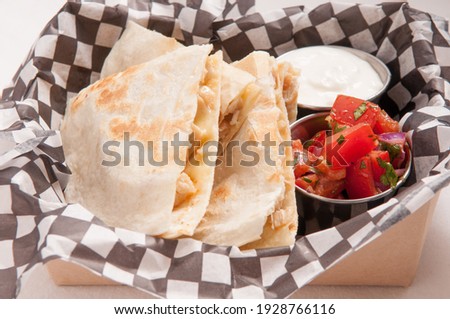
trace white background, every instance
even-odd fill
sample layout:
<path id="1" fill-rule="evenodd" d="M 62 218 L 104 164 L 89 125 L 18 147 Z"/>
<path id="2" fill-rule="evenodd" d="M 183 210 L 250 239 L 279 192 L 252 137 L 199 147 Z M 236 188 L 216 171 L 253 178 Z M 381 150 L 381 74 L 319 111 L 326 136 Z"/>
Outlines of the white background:
<path id="1" fill-rule="evenodd" d="M 450 188 L 447 188 L 442 194 L 434 215 L 425 244 L 416 278 L 412 286 L 408 288 L 394 287 L 333 287 L 325 286 L 305 287 L 296 293 L 293 297 L 302 298 L 450 298 L 450 251 L 449 247 L 450 239 Z M 27 54 L 32 44 L 44 26 L 66 1 L 60 0 L 0 0 L 0 91 L 9 81 Z M 44 267 L 37 267 L 28 277 L 18 298 L 148 298 L 149 295 L 132 288 L 119 286 L 107 287 L 59 287 L 53 284 Z M 409 0 L 410 5 L 418 9 L 450 18 L 450 0 Z M 299 0 L 257 0 L 257 10 L 262 11 L 277 7 L 286 7 L 291 5 L 302 4 L 312 8 L 325 1 Z M 376 3 L 380 1 L 366 0 L 359 1 L 365 3 Z"/>

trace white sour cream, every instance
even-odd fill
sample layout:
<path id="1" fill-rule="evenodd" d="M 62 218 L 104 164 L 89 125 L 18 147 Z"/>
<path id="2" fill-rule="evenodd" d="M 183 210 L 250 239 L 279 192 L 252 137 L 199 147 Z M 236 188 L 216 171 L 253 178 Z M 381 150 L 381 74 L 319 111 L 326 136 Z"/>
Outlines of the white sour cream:
<path id="1" fill-rule="evenodd" d="M 298 104 L 313 106 L 331 107 L 337 95 L 342 94 L 357 97 L 363 99 L 368 99 L 374 96 L 382 89 L 383 85 L 379 75 L 368 62 L 345 50 L 326 46 L 313 46 L 291 51 L 279 57 L 278 61 L 288 61 L 300 71 L 299 84 Z"/>

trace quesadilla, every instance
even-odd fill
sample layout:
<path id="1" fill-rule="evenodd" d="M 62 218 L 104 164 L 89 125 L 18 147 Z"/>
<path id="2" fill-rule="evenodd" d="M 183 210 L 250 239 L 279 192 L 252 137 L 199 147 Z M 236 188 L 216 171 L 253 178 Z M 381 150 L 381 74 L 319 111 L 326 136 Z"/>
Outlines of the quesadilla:
<path id="1" fill-rule="evenodd" d="M 207 45 L 183 47 L 142 64 L 131 67 L 102 79 L 85 89 L 69 104 L 61 129 L 61 133 L 67 164 L 72 172 L 65 194 L 68 201 L 80 203 L 109 225 L 125 228 L 153 235 L 167 234 L 172 237 L 191 234 L 203 215 L 208 202 L 215 168 L 204 165 L 200 154 L 189 146 L 189 139 L 195 131 L 200 139 L 217 139 L 217 129 L 210 123 L 217 123 L 220 107 L 220 69 L 217 64 L 222 60 L 220 54 L 208 57 L 212 47 Z M 198 167 L 190 168 L 186 160 L 192 157 L 200 158 Z M 177 151 L 170 145 L 176 141 L 180 144 Z M 189 212 L 189 218 L 185 218 L 185 212 Z"/>
<path id="2" fill-rule="evenodd" d="M 292 168 L 287 163 L 293 160 L 292 148 L 288 146 L 280 147 L 281 144 L 291 140 L 288 120 L 295 120 L 297 107 L 296 103 L 298 84 L 296 77 L 298 73 L 288 64 L 277 64 L 275 59 L 264 52 L 255 51 L 240 61 L 234 62 L 233 66 L 252 75 L 258 80 L 254 83 L 248 85 L 241 93 L 226 109 L 219 125 L 220 141 L 224 147 L 224 153 L 219 154 L 219 163 L 229 158 L 233 159 L 232 165 L 217 165 L 211 200 L 204 218 L 197 228 L 194 236 L 205 242 L 218 245 L 236 245 L 244 249 L 271 247 L 294 244 L 298 224 L 298 217 L 296 209 L 294 179 Z M 250 140 L 258 145 L 253 151 L 259 156 L 260 160 L 255 166 L 248 167 L 239 164 L 246 156 L 241 153 L 234 153 L 225 146 L 236 142 L 241 144 Z M 268 163 L 262 160 L 267 151 L 262 144 L 266 134 L 270 134 L 270 141 L 275 143 L 270 151 L 270 158 L 274 159 L 274 163 Z"/>
<path id="3" fill-rule="evenodd" d="M 225 126 L 234 128 L 221 140 L 225 151 L 219 156 L 211 199 L 205 215 L 195 231 L 194 237 L 206 243 L 218 245 L 235 245 L 244 249 L 280 246 L 293 244 L 297 229 L 297 214 L 296 210 L 292 168 L 287 166 L 287 161 L 292 159 L 292 151 L 280 154 L 280 146 L 285 140 L 286 128 L 288 124 L 286 111 L 280 110 L 277 105 L 275 91 L 272 84 L 268 80 L 249 84 L 234 102 L 234 112 L 239 112 L 238 118 Z M 244 151 L 229 146 L 239 144 L 242 148 L 243 143 L 253 146 Z M 263 144 L 268 134 L 273 147 L 266 148 Z M 228 122 L 227 118 L 223 121 Z"/>
<path id="4" fill-rule="evenodd" d="M 174 40 L 129 21 L 127 27 L 105 61 L 101 74 L 102 79 L 84 90 L 70 103 L 61 130 L 66 160 L 73 174 L 65 191 L 67 201 L 80 203 L 109 225 L 121 227 L 165 238 L 193 237 L 210 244 L 239 246 L 244 249 L 292 245 L 295 239 L 297 224 L 293 170 L 286 163 L 292 159 L 292 149 L 284 144 L 290 140 L 289 120 L 296 116 L 296 72 L 287 64 L 279 64 L 266 53 L 256 52 L 233 64 L 224 63 L 221 51 L 209 56 L 212 46 L 184 46 Z M 141 160 L 139 142 L 144 152 L 152 155 L 152 163 Z M 268 134 L 275 145 L 267 150 L 262 144 Z M 220 145 L 216 150 L 205 146 L 218 141 Z M 176 150 L 169 146 L 175 141 L 182 145 Z M 176 159 L 186 159 L 181 166 Z M 239 148 L 227 148 L 238 143 Z M 119 158 L 114 165 L 107 164 Z M 270 163 L 265 161 L 268 152 Z"/>

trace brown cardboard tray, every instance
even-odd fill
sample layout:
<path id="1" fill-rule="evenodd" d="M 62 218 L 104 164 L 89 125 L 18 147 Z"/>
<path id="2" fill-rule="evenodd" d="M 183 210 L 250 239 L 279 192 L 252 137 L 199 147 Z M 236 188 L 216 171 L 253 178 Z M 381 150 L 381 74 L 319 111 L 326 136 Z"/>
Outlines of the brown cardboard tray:
<path id="1" fill-rule="evenodd" d="M 390 228 L 377 238 L 345 258 L 315 278 L 309 285 L 343 285 L 410 286 L 414 279 L 420 259 L 425 239 L 440 193 L 437 193 L 431 200 L 423 204 L 418 210 Z M 62 260 L 51 260 L 46 265 L 50 276 L 57 285 L 66 285 L 70 286 L 83 285 L 120 285 L 106 277 L 101 277 L 78 265 Z"/>

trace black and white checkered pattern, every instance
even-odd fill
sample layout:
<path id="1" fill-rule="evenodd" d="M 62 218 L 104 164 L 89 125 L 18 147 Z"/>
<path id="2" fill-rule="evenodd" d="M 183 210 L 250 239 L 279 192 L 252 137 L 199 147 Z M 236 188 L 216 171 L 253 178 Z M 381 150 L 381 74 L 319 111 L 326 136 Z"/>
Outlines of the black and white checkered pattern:
<path id="1" fill-rule="evenodd" d="M 69 2 L 49 23 L 16 76 L 14 86 L 4 91 L 0 110 L 0 296 L 5 298 L 17 296 L 21 277 L 35 265 L 58 257 L 78 264 L 106 277 L 162 297 L 173 298 L 282 298 L 288 296 L 345 256 L 362 247 L 397 222 L 415 211 L 421 203 L 430 199 L 450 181 L 450 127 L 450 83 L 450 39 L 445 21 L 410 8 L 404 4 L 361 5 L 325 4 L 312 11 L 299 7 L 276 10 L 269 13 L 252 13 L 247 1 L 222 1 L 220 6 L 209 6 L 207 1 L 129 1 Z M 214 42 L 233 61 L 256 49 L 263 49 L 276 56 L 296 47 L 315 44 L 341 44 L 365 50 L 379 56 L 393 71 L 392 85 L 381 103 L 387 105 L 392 115 L 402 116 L 403 127 L 412 137 L 414 156 L 414 173 L 404 191 L 389 201 L 334 227 L 299 238 L 293 247 L 243 251 L 233 247 L 216 247 L 191 239 L 165 240 L 126 230 L 108 227 L 80 205 L 65 203 L 62 191 L 65 187 L 69 171 L 66 167 L 58 129 L 65 110 L 66 101 L 82 88 L 97 79 L 104 59 L 123 30 L 127 18 L 188 43 Z"/>

